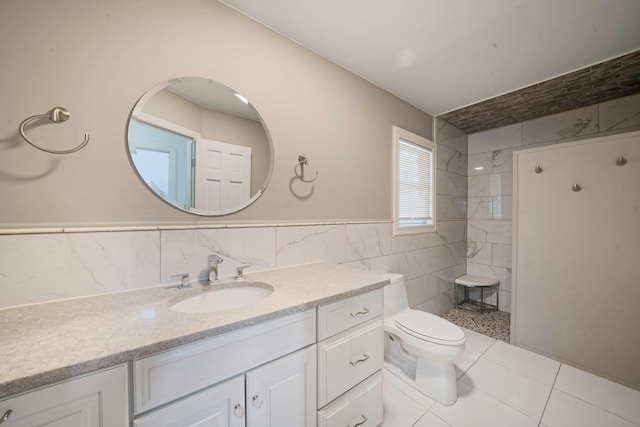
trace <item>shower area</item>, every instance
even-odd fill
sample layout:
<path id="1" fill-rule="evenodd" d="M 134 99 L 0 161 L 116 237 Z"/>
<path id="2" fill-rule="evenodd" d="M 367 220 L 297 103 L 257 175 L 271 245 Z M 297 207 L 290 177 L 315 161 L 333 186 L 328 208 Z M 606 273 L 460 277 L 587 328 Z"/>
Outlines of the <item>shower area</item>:
<path id="1" fill-rule="evenodd" d="M 513 269 L 511 331 L 511 343 L 640 390 L 640 370 L 637 363 L 640 356 L 640 163 L 640 132 L 623 134 L 514 152 Z"/>

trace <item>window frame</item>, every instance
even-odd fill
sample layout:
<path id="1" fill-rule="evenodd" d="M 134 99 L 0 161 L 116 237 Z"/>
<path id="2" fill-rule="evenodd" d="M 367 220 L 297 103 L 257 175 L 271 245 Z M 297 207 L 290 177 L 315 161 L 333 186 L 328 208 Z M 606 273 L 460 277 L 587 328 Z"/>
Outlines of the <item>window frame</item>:
<path id="1" fill-rule="evenodd" d="M 397 126 L 392 126 L 393 133 L 392 156 L 392 181 L 393 197 L 393 235 L 406 235 L 432 232 L 436 232 L 436 205 L 437 193 L 436 189 L 437 171 L 437 145 L 435 142 L 406 130 Z M 431 183 L 430 187 L 432 224 L 405 225 L 401 225 L 399 217 L 400 193 L 399 188 L 400 184 L 399 173 L 399 150 L 401 141 L 405 141 L 422 147 L 431 151 Z"/>

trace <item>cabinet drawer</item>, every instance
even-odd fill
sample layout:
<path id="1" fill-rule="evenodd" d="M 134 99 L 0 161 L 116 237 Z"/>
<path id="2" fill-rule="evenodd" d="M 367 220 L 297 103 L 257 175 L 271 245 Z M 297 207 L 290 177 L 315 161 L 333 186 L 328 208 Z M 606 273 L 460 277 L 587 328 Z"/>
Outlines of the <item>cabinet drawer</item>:
<path id="1" fill-rule="evenodd" d="M 329 304 L 318 307 L 318 340 L 322 340 L 372 319 L 383 314 L 383 289 L 379 289 L 367 293 Z"/>
<path id="2" fill-rule="evenodd" d="M 134 412 L 138 414 L 191 393 L 198 391 L 271 360 L 315 343 L 315 309 L 302 312 L 242 329 L 141 359 L 134 362 Z"/>
<path id="3" fill-rule="evenodd" d="M 0 416 L 9 410 L 13 411 L 3 426 L 102 426 L 125 427 L 129 425 L 128 406 L 128 387 L 127 370 L 125 364 L 106 370 L 76 378 L 1 401 L 0 406 Z"/>
<path id="4" fill-rule="evenodd" d="M 245 402 L 244 383 L 243 374 L 209 388 L 138 418 L 133 423 L 133 427 L 160 427 L 183 426 L 211 426 L 244 427 L 245 423 L 244 406 Z"/>
<path id="5" fill-rule="evenodd" d="M 382 368 L 384 354 L 384 337 L 382 317 L 378 317 L 358 327 L 335 336 L 318 344 L 318 408 L 323 406 L 363 380 Z"/>
<path id="6" fill-rule="evenodd" d="M 382 423 L 383 419 L 383 404 L 382 371 L 379 371 L 365 381 L 323 409 L 318 412 L 317 427 L 375 427 Z"/>

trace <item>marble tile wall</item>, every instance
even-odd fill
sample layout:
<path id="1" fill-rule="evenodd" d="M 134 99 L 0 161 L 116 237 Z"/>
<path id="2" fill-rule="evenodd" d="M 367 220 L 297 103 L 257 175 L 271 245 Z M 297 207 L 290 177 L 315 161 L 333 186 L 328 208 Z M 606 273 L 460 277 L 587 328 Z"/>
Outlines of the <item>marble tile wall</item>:
<path id="1" fill-rule="evenodd" d="M 478 133 L 470 134 L 468 138 L 467 262 L 467 273 L 499 278 L 501 282 L 499 292 L 500 310 L 510 311 L 511 293 L 511 268 L 513 151 L 539 146 L 562 143 L 590 137 L 640 130 L 640 94 L 606 102 Z M 490 299 L 495 303 L 495 295 Z"/>
<path id="2" fill-rule="evenodd" d="M 0 308 L 47 301 L 134 289 L 178 282 L 176 275 L 188 273 L 193 280 L 207 278 L 207 256 L 214 252 L 225 259 L 220 266 L 220 276 L 232 276 L 238 264 L 251 264 L 247 272 L 324 260 L 378 272 L 397 272 L 406 275 L 410 306 L 441 315 L 454 307 L 452 280 L 466 272 L 466 239 L 467 143 L 465 135 L 443 122 L 438 129 L 440 140 L 438 144 L 437 232 L 393 237 L 391 222 L 338 223 L 310 225 L 224 226 L 217 228 L 170 229 L 159 228 L 143 231 L 119 231 L 87 232 L 77 229 L 72 232 L 46 232 L 27 234 L 0 234 Z"/>

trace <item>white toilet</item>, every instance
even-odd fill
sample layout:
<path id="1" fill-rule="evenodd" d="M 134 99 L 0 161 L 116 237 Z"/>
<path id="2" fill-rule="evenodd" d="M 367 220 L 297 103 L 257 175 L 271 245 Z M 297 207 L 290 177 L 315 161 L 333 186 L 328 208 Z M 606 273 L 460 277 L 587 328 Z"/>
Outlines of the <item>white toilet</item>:
<path id="1" fill-rule="evenodd" d="M 394 374 L 411 383 L 425 395 L 445 405 L 452 405 L 458 398 L 456 379 L 453 361 L 464 352 L 465 344 L 465 335 L 461 328 L 438 316 L 409 308 L 404 280 L 402 274 L 388 274 L 391 283 L 384 288 L 384 304 L 385 318 L 384 322 L 385 338 L 384 358 L 386 367 Z"/>

